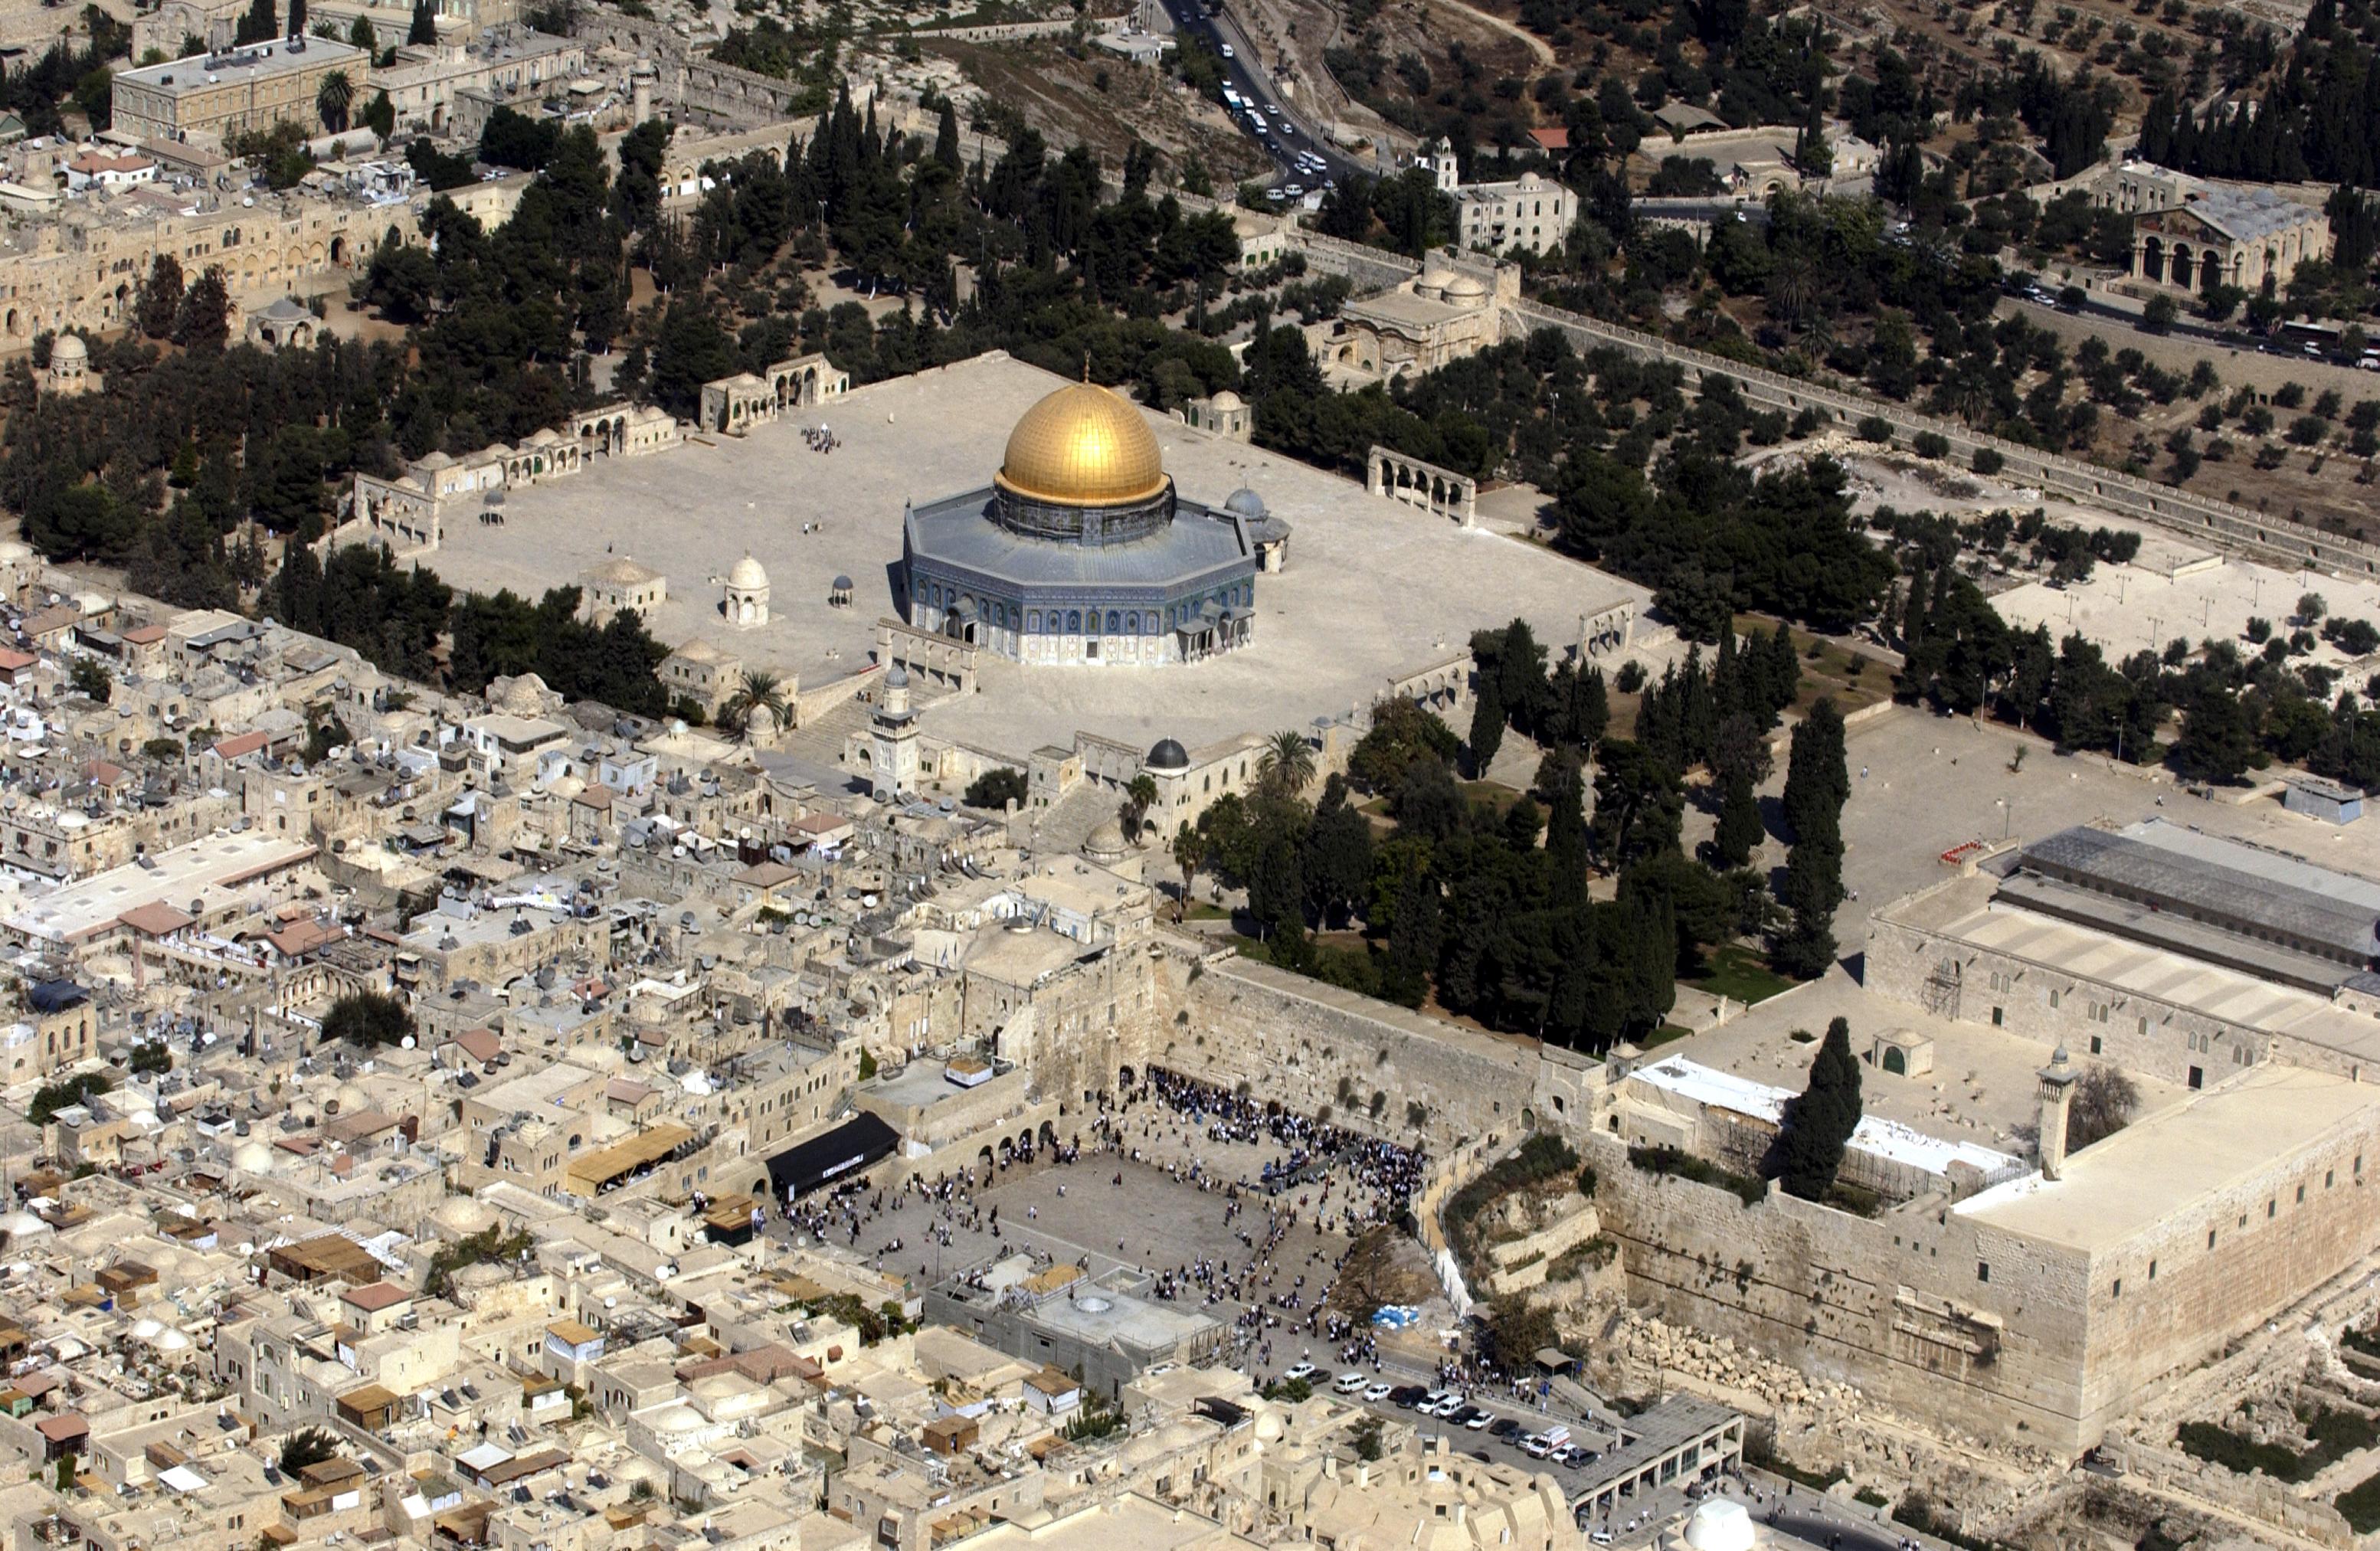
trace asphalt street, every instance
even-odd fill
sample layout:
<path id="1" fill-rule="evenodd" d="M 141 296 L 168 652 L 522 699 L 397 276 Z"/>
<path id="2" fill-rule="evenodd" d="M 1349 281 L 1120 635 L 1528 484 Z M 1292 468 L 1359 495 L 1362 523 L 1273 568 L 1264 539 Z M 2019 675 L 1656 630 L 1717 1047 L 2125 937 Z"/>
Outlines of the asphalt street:
<path id="1" fill-rule="evenodd" d="M 1281 96 L 1270 79 L 1254 66 L 1255 52 L 1226 14 L 1209 15 L 1200 0 L 1162 0 L 1178 35 L 1199 38 L 1224 61 L 1227 85 L 1261 108 L 1269 127 L 1267 136 L 1256 138 L 1246 112 L 1233 113 L 1234 125 L 1257 141 L 1280 171 L 1280 183 L 1318 187 L 1318 181 L 1297 167 L 1295 159 L 1301 151 L 1320 155 L 1329 165 L 1322 176 L 1339 179 L 1366 167 L 1331 144 L 1321 131 L 1321 127 Z"/>

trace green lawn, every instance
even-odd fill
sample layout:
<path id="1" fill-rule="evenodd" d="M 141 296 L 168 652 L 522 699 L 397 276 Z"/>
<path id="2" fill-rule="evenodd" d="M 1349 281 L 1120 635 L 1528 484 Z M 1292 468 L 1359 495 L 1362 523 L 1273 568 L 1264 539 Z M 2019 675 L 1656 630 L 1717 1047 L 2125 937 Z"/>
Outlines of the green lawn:
<path id="1" fill-rule="evenodd" d="M 1184 919 L 1197 921 L 1228 920 L 1232 918 L 1232 911 L 1206 903 L 1193 903 L 1184 913 Z"/>
<path id="2" fill-rule="evenodd" d="M 1524 794 L 1499 782 L 1485 780 L 1460 782 L 1457 786 L 1467 805 L 1487 804 L 1499 818 L 1520 800 Z"/>
<path id="3" fill-rule="evenodd" d="M 1641 1048 L 1647 1050 L 1688 1036 L 1690 1031 L 1677 1024 L 1664 1024 L 1658 1028 L 1642 1042 Z"/>
<path id="4" fill-rule="evenodd" d="M 1703 976 L 1683 983 L 1713 996 L 1723 996 L 1746 1004 L 1756 1003 L 1791 988 L 1793 983 L 1771 971 L 1763 953 L 1740 944 L 1727 944 L 1712 953 L 1710 966 Z"/>

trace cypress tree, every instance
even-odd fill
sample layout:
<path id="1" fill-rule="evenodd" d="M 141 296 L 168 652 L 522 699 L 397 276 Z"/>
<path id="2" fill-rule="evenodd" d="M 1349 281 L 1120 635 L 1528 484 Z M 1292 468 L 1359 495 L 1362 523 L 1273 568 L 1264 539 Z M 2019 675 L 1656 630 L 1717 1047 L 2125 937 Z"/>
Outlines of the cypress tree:
<path id="1" fill-rule="evenodd" d="M 436 39 L 435 16 L 429 0 L 416 0 L 407 34 L 407 44 L 435 43 Z"/>
<path id="2" fill-rule="evenodd" d="M 1721 870 L 1745 866 L 1763 832 L 1755 787 L 1747 772 L 1737 771 L 1727 782 L 1712 844 L 1716 864 Z"/>
<path id="3" fill-rule="evenodd" d="M 1787 1108 L 1777 1145 L 1776 1174 L 1789 1193 L 1803 1199 L 1817 1200 L 1833 1185 L 1847 1145 L 1861 1120 L 1861 1078 L 1857 1060 L 1851 1049 L 1847 1020 L 1838 1017 L 1831 1021 L 1812 1064 L 1808 1086 Z"/>
<path id="4" fill-rule="evenodd" d="M 1469 739 L 1475 778 L 1484 779 L 1496 755 L 1505 730 L 1506 711 L 1498 683 L 1494 678 L 1482 675 L 1475 697 Z"/>
<path id="5" fill-rule="evenodd" d="M 961 170 L 961 155 L 958 127 L 953 103 L 946 98 L 942 103 L 939 117 L 933 155 L 935 160 L 954 173 Z"/>

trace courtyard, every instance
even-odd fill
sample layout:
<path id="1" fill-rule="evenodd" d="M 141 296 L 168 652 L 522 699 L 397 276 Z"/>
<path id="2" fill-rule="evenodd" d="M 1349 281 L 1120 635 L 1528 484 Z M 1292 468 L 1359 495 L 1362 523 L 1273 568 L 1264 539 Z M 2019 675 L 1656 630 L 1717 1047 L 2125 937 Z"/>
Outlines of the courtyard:
<path id="1" fill-rule="evenodd" d="M 989 485 L 1014 421 L 1064 380 L 999 353 L 881 383 L 749 432 L 650 456 L 593 462 L 580 476 L 510 491 L 503 525 L 450 522 L 433 564 L 457 588 L 537 596 L 612 558 L 628 557 L 666 575 L 668 597 L 647 619 L 655 636 L 674 646 L 699 636 L 741 655 L 747 666 L 796 674 L 807 690 L 869 667 L 876 622 L 894 613 L 905 505 Z M 1644 609 L 1646 589 L 1488 529 L 1470 529 L 1366 491 L 1362 484 L 1144 411 L 1182 494 L 1214 505 L 1245 484 L 1293 528 L 1286 570 L 1258 577 L 1254 644 L 1188 667 L 1026 668 L 984 654 L 978 694 L 933 706 L 930 732 L 1018 758 L 1086 730 L 1144 746 L 1170 735 L 1194 747 L 1240 733 L 1301 726 L 1367 707 L 1401 677 L 1464 649 L 1471 632 L 1523 616 L 1557 651 L 1579 640 L 1585 617 L 1623 601 Z M 769 624 L 731 628 L 720 609 L 722 579 L 747 551 L 769 572 Z M 833 433 L 834 451 L 816 452 L 802 432 L 821 426 Z M 837 576 L 854 584 L 848 606 L 828 601 Z"/>

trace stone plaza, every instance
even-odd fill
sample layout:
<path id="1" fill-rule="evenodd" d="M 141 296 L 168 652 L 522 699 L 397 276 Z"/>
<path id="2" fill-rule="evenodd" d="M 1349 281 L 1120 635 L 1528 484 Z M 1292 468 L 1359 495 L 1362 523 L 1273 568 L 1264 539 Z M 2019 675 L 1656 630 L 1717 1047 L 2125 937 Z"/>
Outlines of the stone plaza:
<path id="1" fill-rule="evenodd" d="M 674 647 L 700 637 L 736 652 L 747 667 L 798 674 L 805 691 L 869 668 L 877 623 L 902 614 L 903 508 L 985 485 L 1013 425 L 1065 380 L 998 353 L 856 390 L 843 401 L 650 458 L 597 460 L 576 480 L 512 491 L 504 524 L 451 526 L 436 563 L 456 587 L 532 596 L 609 559 L 625 555 L 667 576 L 667 598 L 647 618 L 654 636 Z M 1192 745 L 1363 711 L 1403 678 L 1465 651 L 1471 632 L 1523 616 L 1558 653 L 1580 640 L 1586 618 L 1645 607 L 1645 589 L 1530 545 L 1366 492 L 1363 485 L 1142 410 L 1184 497 L 1218 506 L 1244 485 L 1292 531 L 1287 566 L 1261 577 L 1254 637 L 1245 647 L 1179 670 L 1104 662 L 1038 670 L 983 653 L 978 693 L 933 707 L 934 733 L 1018 757 L 1086 729 L 1144 746 L 1169 735 Z M 766 570 L 770 600 L 765 624 L 732 626 L 721 610 L 725 581 L 747 553 Z M 832 451 L 818 452 L 805 430 L 831 431 Z M 851 580 L 847 603 L 832 584 Z"/>

